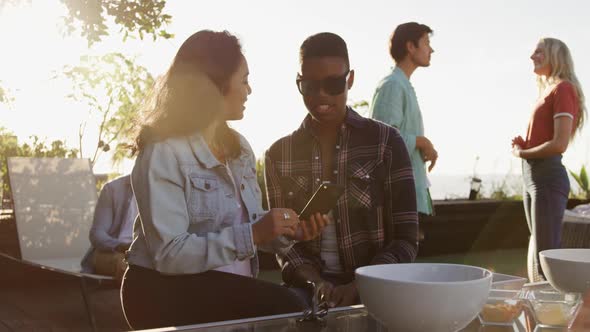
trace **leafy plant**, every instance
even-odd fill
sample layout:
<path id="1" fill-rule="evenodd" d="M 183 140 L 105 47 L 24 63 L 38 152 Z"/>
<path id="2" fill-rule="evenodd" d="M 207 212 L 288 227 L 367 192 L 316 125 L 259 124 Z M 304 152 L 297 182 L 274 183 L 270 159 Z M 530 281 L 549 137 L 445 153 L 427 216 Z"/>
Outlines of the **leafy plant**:
<path id="1" fill-rule="evenodd" d="M 108 29 L 106 22 L 109 17 L 114 19 L 114 23 L 120 26 L 120 31 L 124 33 L 123 38 L 124 40 L 130 36 L 130 33 L 136 33 L 142 40 L 146 34 L 151 35 L 154 40 L 159 37 L 168 39 L 174 36 L 162 28 L 171 22 L 171 16 L 163 13 L 166 2 L 165 0 L 61 0 L 66 6 L 69 12 L 68 16 L 64 18 L 68 34 L 78 29 L 81 30 L 81 35 L 87 39 L 89 46 L 97 42 L 101 41 L 102 37 L 108 35 Z"/>
<path id="2" fill-rule="evenodd" d="M 151 35 L 154 40 L 158 38 L 171 39 L 174 35 L 166 31 L 164 27 L 171 23 L 172 16 L 164 13 L 165 0 L 59 0 L 67 7 L 68 15 L 63 18 L 65 25 L 65 34 L 70 35 L 76 31 L 80 32 L 81 36 L 87 39 L 89 46 L 101 41 L 103 37 L 109 35 L 108 20 L 113 20 L 123 34 L 123 40 L 136 35 L 141 39 L 146 35 Z M 0 0 L 0 10 L 7 5 L 15 6 L 26 3 L 31 5 L 31 0 Z"/>
<path id="3" fill-rule="evenodd" d="M 257 181 L 260 187 L 262 196 L 262 206 L 264 210 L 268 210 L 268 203 L 267 198 L 265 181 L 264 174 L 264 161 L 261 157 L 261 159 L 256 160 L 256 165 Z"/>
<path id="4" fill-rule="evenodd" d="M 132 138 L 132 130 L 139 115 L 140 104 L 145 98 L 154 81 L 153 77 L 145 67 L 137 64 L 134 58 L 129 58 L 120 53 L 110 53 L 100 56 L 82 56 L 79 64 L 74 66 L 65 66 L 60 76 L 67 78 L 71 83 L 73 92 L 67 97 L 86 105 L 89 116 L 99 117 L 98 135 L 93 153 L 88 154 L 93 165 L 102 153 L 113 149 L 113 163 L 120 162 L 126 155 L 126 149 Z M 79 128 L 79 152 L 81 157 L 86 155 L 81 139 L 85 136 L 87 122 L 82 122 Z"/>
<path id="5" fill-rule="evenodd" d="M 31 2 L 31 0 L 0 0 L 0 10 L 2 10 L 5 6 L 10 5 L 15 6 L 24 3 L 26 3 L 30 4 Z"/>
<path id="6" fill-rule="evenodd" d="M 584 165 L 582 165 L 580 172 L 577 174 L 571 170 L 569 170 L 569 173 L 574 179 L 578 185 L 580 189 L 580 193 L 577 195 L 583 198 L 588 199 L 590 198 L 590 189 L 588 177 L 586 170 Z"/>
<path id="7" fill-rule="evenodd" d="M 522 200 L 522 194 L 516 194 L 515 190 L 509 186 L 505 179 L 499 183 L 493 181 L 490 195 L 489 193 L 489 198 L 496 200 Z"/>
<path id="8" fill-rule="evenodd" d="M 364 116 L 368 116 L 369 109 L 369 105 L 368 101 L 364 100 L 358 100 L 360 101 L 352 102 L 350 106 L 356 111 L 360 114 Z"/>
<path id="9" fill-rule="evenodd" d="M 503 176 L 501 180 L 497 181 L 491 181 L 491 185 L 488 192 L 485 196 L 491 199 L 498 200 L 522 200 L 522 182 L 519 176 L 512 175 L 510 171 Z"/>
<path id="10" fill-rule="evenodd" d="M 0 85 L 0 98 L 0 103 L 4 103 L 10 106 L 10 104 L 14 101 L 14 97 L 12 96 L 11 91 L 7 88 Z M 0 84 L 2 83 L 1 79 L 0 81 Z"/>

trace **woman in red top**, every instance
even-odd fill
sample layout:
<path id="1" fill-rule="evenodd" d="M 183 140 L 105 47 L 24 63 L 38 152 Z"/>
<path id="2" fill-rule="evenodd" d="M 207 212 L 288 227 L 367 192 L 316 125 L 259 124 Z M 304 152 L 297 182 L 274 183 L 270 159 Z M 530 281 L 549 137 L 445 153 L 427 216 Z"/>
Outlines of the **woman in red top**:
<path id="1" fill-rule="evenodd" d="M 539 88 L 539 97 L 529 123 L 526 138 L 517 135 L 512 141 L 513 155 L 522 159 L 523 180 L 524 184 L 523 201 L 528 225 L 531 232 L 528 255 L 528 273 L 530 281 L 539 281 L 544 279 L 538 261 L 538 253 L 543 250 L 560 247 L 561 226 L 570 188 L 567 172 L 561 162 L 562 154 L 566 151 L 568 144 L 582 127 L 585 117 L 584 95 L 574 71 L 573 61 L 568 48 L 562 41 L 551 38 L 545 38 L 540 40 L 531 58 L 533 62 Z"/>

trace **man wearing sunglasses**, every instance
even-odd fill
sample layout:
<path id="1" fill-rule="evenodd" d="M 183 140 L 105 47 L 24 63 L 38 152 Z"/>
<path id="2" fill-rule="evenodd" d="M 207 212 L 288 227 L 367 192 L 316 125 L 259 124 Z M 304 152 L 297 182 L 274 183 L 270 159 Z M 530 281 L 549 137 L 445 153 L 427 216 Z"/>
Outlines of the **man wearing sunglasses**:
<path id="1" fill-rule="evenodd" d="M 365 118 L 346 105 L 348 91 L 354 83 L 354 71 L 350 69 L 346 43 L 337 35 L 330 33 L 320 33 L 306 38 L 300 49 L 301 72 L 297 75 L 296 84 L 309 113 L 297 130 L 274 143 L 266 153 L 265 172 L 269 207 L 287 207 L 300 211 L 316 189 L 325 181 L 345 186 L 345 192 L 329 214 L 330 221 L 317 239 L 298 243 L 286 254 L 278 257 L 284 282 L 291 287 L 309 303 L 310 293 L 303 290 L 309 281 L 322 286 L 321 293 L 330 306 L 343 306 L 358 303 L 359 299 L 354 279 L 354 270 L 359 267 L 374 264 L 411 262 L 416 258 L 418 243 L 418 221 L 416 209 L 415 191 L 411 165 L 406 147 L 398 131 L 394 128 L 380 122 Z"/>
<path id="2" fill-rule="evenodd" d="M 398 128 L 406 144 L 412 163 L 416 188 L 418 210 L 421 214 L 434 215 L 434 210 L 429 192 L 429 182 L 427 178 L 425 163 L 429 161 L 428 172 L 432 170 L 438 158 L 438 154 L 430 140 L 424 134 L 423 118 L 419 107 L 416 94 L 409 80 L 413 72 L 419 67 L 429 67 L 431 55 L 435 50 L 431 49 L 429 35 L 433 32 L 428 26 L 413 22 L 400 24 L 395 30 L 390 40 L 390 53 L 397 66 L 378 84 L 371 104 L 370 117 Z"/>

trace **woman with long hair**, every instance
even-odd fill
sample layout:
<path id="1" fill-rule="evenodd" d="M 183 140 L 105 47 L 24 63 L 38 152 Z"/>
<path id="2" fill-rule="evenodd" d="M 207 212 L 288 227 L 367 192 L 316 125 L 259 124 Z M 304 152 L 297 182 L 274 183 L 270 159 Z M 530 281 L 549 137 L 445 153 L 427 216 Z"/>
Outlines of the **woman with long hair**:
<path id="1" fill-rule="evenodd" d="M 566 208 L 570 187 L 567 171 L 561 161 L 563 154 L 574 137 L 581 129 L 585 121 L 586 113 L 584 96 L 580 83 L 575 75 L 573 61 L 569 50 L 564 42 L 553 38 L 544 38 L 539 41 L 531 58 L 537 78 L 539 90 L 539 96 L 529 123 L 526 138 L 517 135 L 512 141 L 513 155 L 522 159 L 522 167 L 524 187 L 523 198 L 525 213 L 531 235 L 528 253 L 528 276 L 531 281 L 539 281 L 544 279 L 539 262 L 538 253 L 542 250 L 560 248 L 562 219 Z"/>
<path id="2" fill-rule="evenodd" d="M 257 182 L 254 155 L 248 142 L 237 132 L 229 128 L 226 121 L 242 119 L 245 109 L 244 105 L 251 90 L 248 80 L 248 66 L 237 38 L 229 33 L 204 30 L 191 35 L 181 46 L 166 74 L 161 77 L 145 107 L 146 117 L 140 128 L 134 149 L 138 154 L 131 176 L 133 190 L 136 197 L 139 214 L 134 226 L 134 238 L 127 255 L 128 266 L 121 288 L 122 305 L 130 328 L 141 329 L 183 325 L 300 311 L 304 308 L 296 296 L 285 287 L 255 279 L 258 271 L 257 247 L 277 252 L 289 250 L 294 240 L 309 240 L 321 233 L 327 219 L 317 213 L 307 221 L 299 221 L 297 214 L 290 209 L 273 209 L 268 212 L 262 210 L 260 189 Z"/>

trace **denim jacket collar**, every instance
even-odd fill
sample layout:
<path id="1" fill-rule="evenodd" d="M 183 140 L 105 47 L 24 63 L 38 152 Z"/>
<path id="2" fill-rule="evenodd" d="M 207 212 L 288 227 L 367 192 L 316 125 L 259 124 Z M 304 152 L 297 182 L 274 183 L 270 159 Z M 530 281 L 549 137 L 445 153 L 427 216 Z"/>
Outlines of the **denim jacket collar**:
<path id="1" fill-rule="evenodd" d="M 195 133 L 188 138 L 193 153 L 199 162 L 205 167 L 209 169 L 215 167 L 222 166 L 222 165 L 213 154 L 209 148 L 203 136 L 199 133 Z M 244 138 L 240 137 L 240 142 L 241 150 L 239 158 L 240 162 L 243 163 L 251 156 L 248 150 L 244 145 L 243 139 Z"/>

